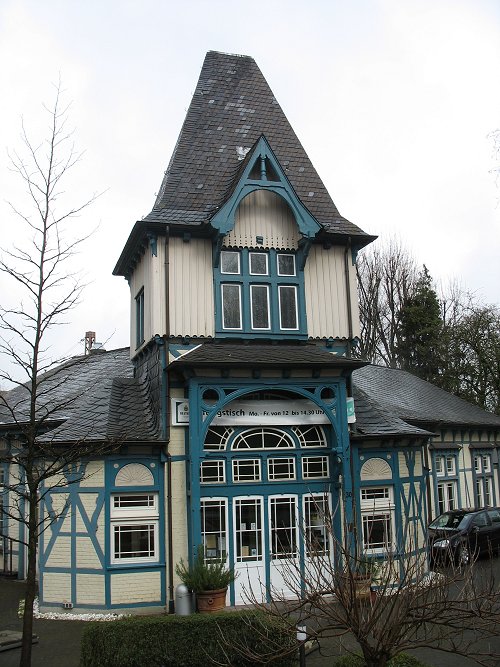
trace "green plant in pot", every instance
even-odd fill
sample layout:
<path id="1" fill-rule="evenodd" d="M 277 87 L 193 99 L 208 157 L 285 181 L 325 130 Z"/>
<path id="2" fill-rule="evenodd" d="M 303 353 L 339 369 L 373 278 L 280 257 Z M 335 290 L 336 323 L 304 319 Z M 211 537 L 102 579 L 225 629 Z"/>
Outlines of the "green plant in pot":
<path id="1" fill-rule="evenodd" d="M 199 545 L 192 565 L 186 565 L 182 558 L 176 566 L 176 573 L 189 590 L 193 591 L 196 595 L 198 611 L 205 613 L 214 612 L 224 608 L 227 589 L 230 584 L 235 581 L 237 574 L 234 569 L 227 567 L 225 558 L 205 560 L 204 547 Z"/>
<path id="2" fill-rule="evenodd" d="M 360 556 L 354 556 L 348 564 L 345 574 L 346 578 L 351 581 L 353 586 L 356 597 L 362 599 L 370 597 L 371 589 L 371 585 L 377 575 L 380 565 L 379 561 L 375 558 L 371 556 L 362 555 Z"/>

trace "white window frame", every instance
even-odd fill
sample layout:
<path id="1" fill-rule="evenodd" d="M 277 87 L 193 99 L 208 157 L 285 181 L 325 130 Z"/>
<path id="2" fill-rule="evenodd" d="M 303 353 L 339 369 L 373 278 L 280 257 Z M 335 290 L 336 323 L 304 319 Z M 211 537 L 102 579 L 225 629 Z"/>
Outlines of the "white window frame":
<path id="1" fill-rule="evenodd" d="M 225 483 L 225 459 L 207 459 L 200 462 L 200 483 L 204 485 L 207 484 L 218 484 Z M 215 478 L 209 479 L 206 474 L 205 470 L 211 467 L 217 470 L 218 474 Z"/>
<path id="2" fill-rule="evenodd" d="M 242 330 L 243 326 L 242 300 L 241 289 L 241 285 L 237 283 L 233 282 L 227 283 L 221 283 L 221 311 L 222 326 L 224 330 L 233 331 L 238 331 Z M 233 327 L 226 326 L 224 315 L 224 287 L 237 288 L 238 292 L 239 314 L 239 326 Z"/>
<path id="3" fill-rule="evenodd" d="M 437 483 L 437 506 L 439 514 L 456 509 L 458 502 L 458 486 L 456 480 L 443 480 Z"/>
<path id="4" fill-rule="evenodd" d="M 232 460 L 232 480 L 234 484 L 250 483 L 261 482 L 262 478 L 261 463 L 261 458 L 246 458 L 244 459 L 236 458 Z M 252 465 L 255 472 L 253 477 L 240 478 L 241 474 L 238 469 L 241 464 Z"/>
<path id="5" fill-rule="evenodd" d="M 269 554 L 271 561 L 275 562 L 297 558 L 300 552 L 299 535 L 298 496 L 295 494 L 280 494 L 268 497 L 269 524 L 268 529 L 268 544 Z M 274 510 L 279 504 L 284 504 L 288 505 L 294 523 L 286 526 L 280 525 L 273 526 Z M 279 546 L 280 542 L 279 535 L 287 532 L 292 538 L 292 545 L 295 549 L 291 551 L 280 551 Z"/>
<path id="6" fill-rule="evenodd" d="M 228 532 L 228 499 L 223 497 L 203 497 L 200 501 L 201 540 L 205 550 L 205 560 L 208 561 L 213 558 L 223 558 L 227 557 Z M 203 520 L 204 516 L 202 510 L 205 507 L 210 503 L 217 506 L 219 510 L 219 517 L 224 516 L 224 526 L 219 526 L 218 531 L 206 531 L 206 524 Z"/>
<path id="7" fill-rule="evenodd" d="M 255 284 L 250 284 L 250 306 L 251 328 L 257 331 L 267 331 L 271 329 L 271 321 L 270 302 L 269 285 L 265 284 L 257 283 Z M 267 321 L 268 325 L 265 327 L 259 327 L 255 326 L 254 321 L 253 294 L 254 288 L 263 289 L 264 287 L 266 291 L 267 313 Z"/>
<path id="8" fill-rule="evenodd" d="M 279 329 L 282 331 L 295 331 L 299 330 L 299 322 L 298 299 L 298 289 L 297 285 L 283 285 L 279 284 L 278 287 L 278 298 L 279 310 L 278 314 L 279 320 Z M 293 289 L 294 293 L 295 312 L 296 326 L 294 327 L 284 327 L 282 324 L 282 317 L 281 290 L 284 288 L 289 289 Z"/>
<path id="9" fill-rule="evenodd" d="M 332 537 L 330 528 L 327 524 L 331 519 L 332 514 L 331 505 L 331 493 L 316 494 L 312 493 L 303 495 L 303 511 L 304 533 L 307 537 L 305 548 L 306 557 L 310 558 L 318 556 L 323 557 L 329 557 L 333 553 L 332 544 Z M 311 550 L 308 548 L 312 545 L 314 533 L 319 534 L 325 546 L 323 550 Z M 326 507 L 318 512 L 316 521 L 313 521 L 313 512 L 309 511 L 315 502 Z"/>
<path id="10" fill-rule="evenodd" d="M 277 275 L 281 277 L 296 277 L 297 273 L 296 272 L 296 258 L 295 254 L 291 253 L 277 253 L 276 258 L 276 263 L 277 263 L 276 267 Z M 283 256 L 292 257 L 293 261 L 293 273 L 281 273 L 279 265 L 279 258 Z"/>
<path id="11" fill-rule="evenodd" d="M 395 515 L 394 492 L 393 486 L 380 484 L 381 485 L 362 487 L 360 491 L 361 527 L 363 552 L 367 554 L 380 554 L 392 551 L 395 547 Z M 366 532 L 369 522 L 374 520 L 384 521 L 386 526 L 387 539 L 385 545 L 375 546 L 371 546 L 371 542 L 366 539 Z"/>
<path id="12" fill-rule="evenodd" d="M 267 460 L 267 473 L 268 481 L 282 481 L 292 481 L 296 480 L 296 462 L 294 457 L 269 457 Z M 288 465 L 289 474 L 286 476 L 282 476 L 276 475 L 275 471 L 273 470 L 277 462 L 279 464 L 283 465 L 286 461 Z"/>
<path id="13" fill-rule="evenodd" d="M 305 481 L 305 479 L 323 479 L 329 477 L 329 457 L 326 455 L 317 455 L 315 456 L 302 456 L 302 477 Z M 321 474 L 311 474 L 309 470 L 309 466 L 312 461 L 314 465 L 315 460 L 321 467 Z"/>
<path id="14" fill-rule="evenodd" d="M 224 250 L 221 251 L 220 264 L 220 270 L 221 274 L 226 275 L 241 275 L 241 257 L 239 251 Z M 226 271 L 222 270 L 223 258 L 226 255 L 237 255 L 238 269 L 236 272 L 232 271 Z"/>
<path id="15" fill-rule="evenodd" d="M 117 492 L 111 494 L 110 503 L 110 527 L 111 551 L 110 560 L 111 564 L 124 565 L 155 562 L 159 562 L 159 525 L 158 492 L 138 490 L 137 492 Z M 132 530 L 141 528 L 147 530 L 153 543 L 152 555 L 127 557 L 117 555 L 115 551 L 115 536 L 119 535 L 121 531 L 128 528 Z M 151 506 L 139 506 L 115 507 L 115 499 L 121 497 L 143 496 L 152 500 Z"/>
<path id="16" fill-rule="evenodd" d="M 249 275 L 256 276 L 269 276 L 269 256 L 267 252 L 249 252 Z M 252 256 L 255 255 L 261 256 L 265 258 L 265 273 L 260 273 L 252 271 Z"/>

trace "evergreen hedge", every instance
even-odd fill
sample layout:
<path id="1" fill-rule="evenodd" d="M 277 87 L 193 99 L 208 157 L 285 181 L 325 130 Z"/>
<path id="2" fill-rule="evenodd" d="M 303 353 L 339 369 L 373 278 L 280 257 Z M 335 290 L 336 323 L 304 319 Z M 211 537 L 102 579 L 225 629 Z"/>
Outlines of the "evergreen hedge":
<path id="1" fill-rule="evenodd" d="M 92 622 L 85 628 L 82 638 L 80 667 L 208 667 L 212 664 L 227 665 L 234 667 L 251 667 L 257 663 L 279 667 L 290 667 L 296 663 L 295 639 L 286 626 L 268 618 L 265 614 L 248 611 L 207 614 L 195 614 L 188 616 L 163 616 L 135 617 L 109 622 Z M 245 656 L 244 646 L 254 657 Z M 281 655 L 287 650 L 291 651 L 288 656 Z M 273 655 L 283 656 L 273 660 Z M 262 659 L 257 661 L 255 655 Z"/>

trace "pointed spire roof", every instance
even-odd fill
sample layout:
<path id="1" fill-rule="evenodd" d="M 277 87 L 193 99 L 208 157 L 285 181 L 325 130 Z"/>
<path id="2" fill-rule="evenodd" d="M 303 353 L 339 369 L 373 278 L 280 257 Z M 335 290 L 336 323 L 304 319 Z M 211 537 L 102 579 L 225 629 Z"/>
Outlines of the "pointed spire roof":
<path id="1" fill-rule="evenodd" d="M 326 232 L 346 236 L 356 237 L 359 245 L 364 245 L 373 239 L 352 223 L 341 216 L 253 58 L 210 51 L 206 56 L 194 95 L 153 209 L 143 220 L 147 223 L 166 223 L 183 226 L 196 226 L 206 224 L 232 193 L 247 156 L 263 134 L 285 172 L 297 196 Z"/>

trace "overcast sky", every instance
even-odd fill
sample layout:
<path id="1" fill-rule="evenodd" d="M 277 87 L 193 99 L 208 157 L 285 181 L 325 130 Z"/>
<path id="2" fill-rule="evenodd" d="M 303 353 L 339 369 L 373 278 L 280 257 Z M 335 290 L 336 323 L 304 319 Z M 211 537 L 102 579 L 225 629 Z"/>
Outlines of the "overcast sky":
<path id="1" fill-rule="evenodd" d="M 25 199 L 8 166 L 6 150 L 18 147 L 21 115 L 34 138 L 47 126 L 41 103 L 53 101 L 53 84 L 61 74 L 78 148 L 86 152 L 70 184 L 69 193 L 75 204 L 94 192 L 106 191 L 75 223 L 82 233 L 98 228 L 75 260 L 90 283 L 69 324 L 54 337 L 54 357 L 82 352 L 84 331 L 93 329 L 109 349 L 129 345 L 129 298 L 126 280 L 110 275 L 133 225 L 151 210 L 208 50 L 245 54 L 254 57 L 343 216 L 382 240 L 396 233 L 436 280 L 457 279 L 488 302 L 500 302 L 500 183 L 495 183 L 493 141 L 489 134 L 500 127 L 500 2 L 496 0 L 271 0 L 184 0 L 1 0 L 0 5 L 0 192 L 1 248 L 22 237 L 20 226 L 3 200 L 22 204 Z M 6 281 L 0 275 L 0 293 L 5 303 Z"/>

